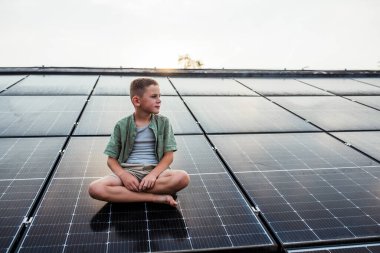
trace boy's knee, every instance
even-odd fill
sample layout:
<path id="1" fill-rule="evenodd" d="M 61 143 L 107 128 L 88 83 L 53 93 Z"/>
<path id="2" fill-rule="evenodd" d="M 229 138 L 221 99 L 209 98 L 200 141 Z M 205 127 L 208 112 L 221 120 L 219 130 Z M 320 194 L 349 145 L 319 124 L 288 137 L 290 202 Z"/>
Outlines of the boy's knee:
<path id="1" fill-rule="evenodd" d="M 94 181 L 89 185 L 88 192 L 91 197 L 95 199 L 101 200 L 105 198 L 105 193 L 103 188 L 101 184 L 98 183 L 100 182 Z"/>
<path id="2" fill-rule="evenodd" d="M 181 188 L 184 188 L 188 186 L 190 182 L 190 177 L 186 171 L 180 171 L 179 174 L 179 186 L 180 184 Z"/>

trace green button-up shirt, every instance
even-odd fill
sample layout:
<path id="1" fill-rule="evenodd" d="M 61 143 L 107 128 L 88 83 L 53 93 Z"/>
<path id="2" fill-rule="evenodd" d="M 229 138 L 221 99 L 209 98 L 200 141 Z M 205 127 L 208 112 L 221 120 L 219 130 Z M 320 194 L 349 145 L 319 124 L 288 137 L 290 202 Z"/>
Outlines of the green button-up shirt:
<path id="1" fill-rule="evenodd" d="M 107 155 L 116 159 L 121 163 L 126 162 L 133 148 L 137 132 L 133 114 L 120 120 L 116 124 L 114 128 L 113 134 L 112 134 L 104 152 Z M 152 129 L 155 136 L 155 143 L 156 157 L 159 162 L 161 160 L 165 152 L 177 150 L 176 142 L 172 128 L 168 118 L 164 116 L 156 114 L 152 114 L 152 117 L 149 126 Z"/>

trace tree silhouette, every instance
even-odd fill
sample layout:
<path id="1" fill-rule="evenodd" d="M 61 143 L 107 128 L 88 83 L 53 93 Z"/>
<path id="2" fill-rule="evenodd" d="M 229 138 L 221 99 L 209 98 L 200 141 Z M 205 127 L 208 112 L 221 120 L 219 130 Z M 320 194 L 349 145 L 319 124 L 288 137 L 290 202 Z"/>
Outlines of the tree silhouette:
<path id="1" fill-rule="evenodd" d="M 182 66 L 183 66 L 184 69 L 191 69 L 189 68 L 195 69 L 202 68 L 203 64 L 204 65 L 202 61 L 200 60 L 195 60 L 191 59 L 191 57 L 187 54 L 183 55 L 180 55 L 178 58 L 178 64 Z"/>

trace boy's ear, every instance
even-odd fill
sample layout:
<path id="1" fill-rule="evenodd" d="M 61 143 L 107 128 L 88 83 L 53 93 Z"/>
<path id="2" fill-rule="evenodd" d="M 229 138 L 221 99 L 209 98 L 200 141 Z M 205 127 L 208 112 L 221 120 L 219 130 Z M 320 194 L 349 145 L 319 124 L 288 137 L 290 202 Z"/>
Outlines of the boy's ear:
<path id="1" fill-rule="evenodd" d="M 132 102 L 134 106 L 139 106 L 140 104 L 140 98 L 136 95 L 132 97 Z"/>

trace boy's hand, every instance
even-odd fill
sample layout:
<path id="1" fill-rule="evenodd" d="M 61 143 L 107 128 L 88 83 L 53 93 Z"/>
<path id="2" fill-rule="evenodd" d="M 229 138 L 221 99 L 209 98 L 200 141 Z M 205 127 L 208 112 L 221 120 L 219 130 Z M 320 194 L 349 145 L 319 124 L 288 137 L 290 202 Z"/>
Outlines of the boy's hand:
<path id="1" fill-rule="evenodd" d="M 138 192 L 139 190 L 139 184 L 138 179 L 134 176 L 127 172 L 126 172 L 124 173 L 123 173 L 119 176 L 124 185 L 128 190 Z"/>
<path id="2" fill-rule="evenodd" d="M 139 191 L 144 191 L 153 188 L 154 185 L 157 178 L 154 174 L 150 173 L 144 177 L 140 183 L 139 187 Z"/>

